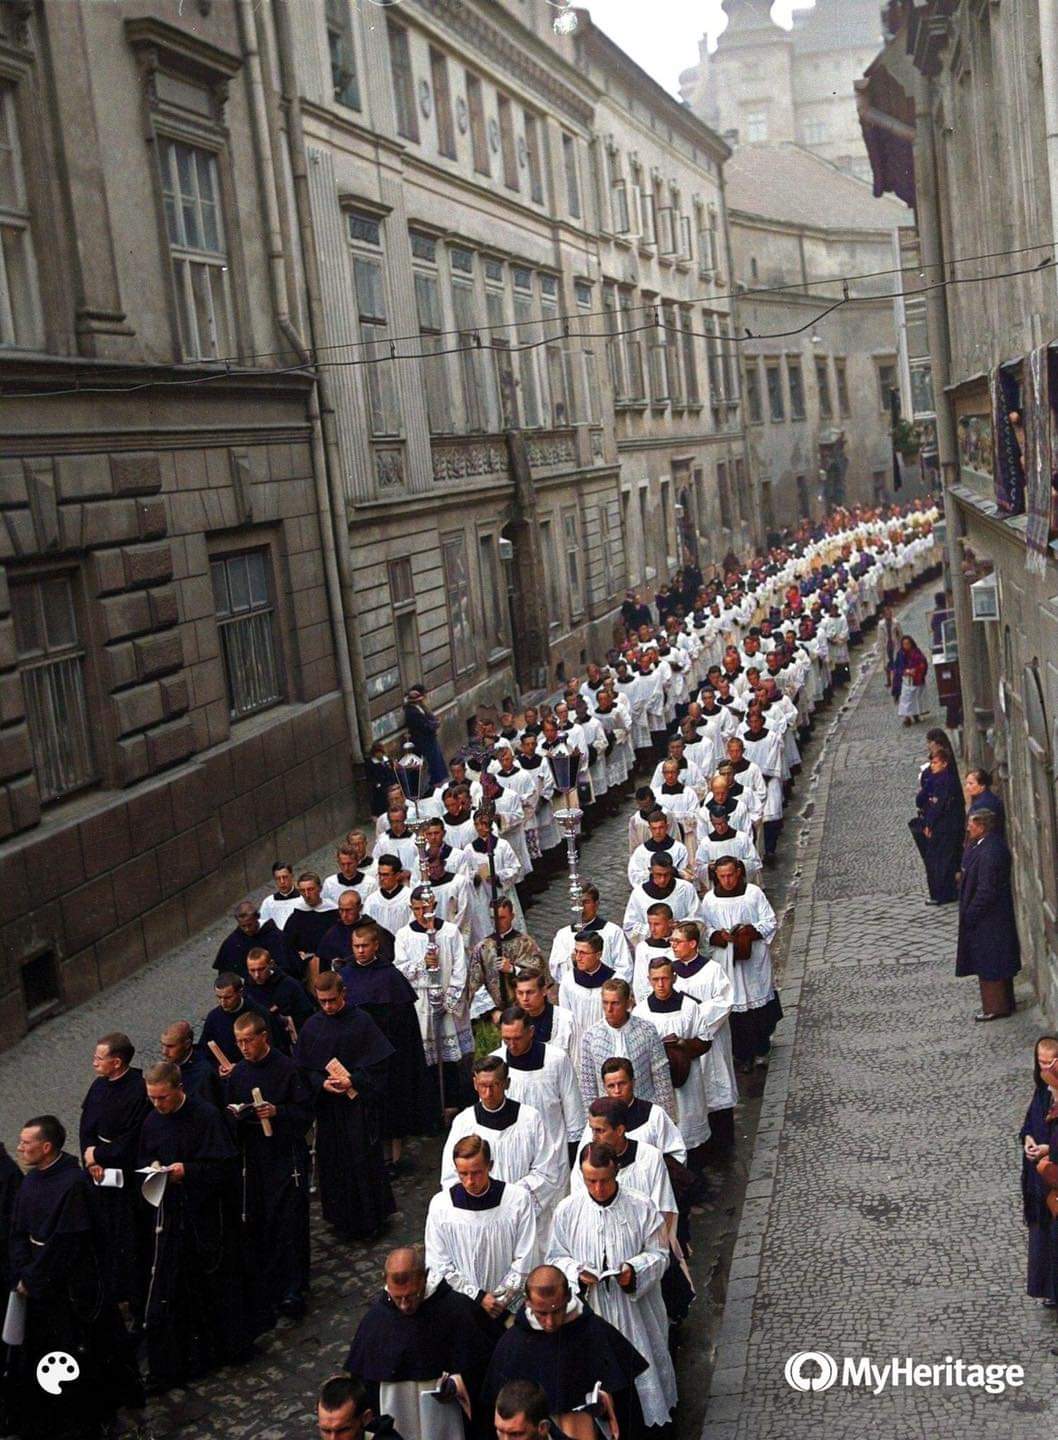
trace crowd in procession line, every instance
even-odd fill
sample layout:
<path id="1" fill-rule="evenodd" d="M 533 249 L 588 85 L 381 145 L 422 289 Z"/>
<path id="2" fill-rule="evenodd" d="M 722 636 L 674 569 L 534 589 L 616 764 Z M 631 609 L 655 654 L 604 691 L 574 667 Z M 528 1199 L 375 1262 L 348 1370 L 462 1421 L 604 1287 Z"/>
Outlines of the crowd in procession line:
<path id="1" fill-rule="evenodd" d="M 130 1039 L 117 1029 L 98 1040 L 74 1153 L 57 1116 L 35 1115 L 21 1129 L 17 1165 L 0 1146 L 0 1278 L 11 1292 L 3 1327 L 3 1402 L 10 1432 L 25 1437 L 97 1436 L 119 1409 L 143 1404 L 143 1387 L 159 1393 L 253 1356 L 260 1335 L 301 1320 L 310 1297 L 310 1196 L 315 1193 L 336 1245 L 378 1239 L 393 1214 L 409 1136 L 445 1133 L 439 1189 L 429 1205 L 422 1245 L 391 1252 L 381 1292 L 353 1335 L 346 1369 L 320 1392 L 319 1433 L 346 1440 L 368 1425 L 415 1440 L 471 1430 L 517 1439 L 552 1425 L 578 1440 L 601 1418 L 630 1440 L 667 1430 L 678 1402 L 670 1339 L 694 1296 L 688 1265 L 692 1217 L 733 1146 L 738 1071 L 764 1064 L 781 1011 L 770 958 L 777 922 L 760 880 L 773 859 L 813 713 L 849 675 L 849 650 L 882 607 L 934 565 L 933 511 L 919 505 L 904 512 L 843 514 L 712 582 L 690 567 L 648 607 L 627 597 L 624 642 L 549 707 L 477 721 L 462 753 L 446 764 L 424 692 L 409 692 L 407 722 L 422 781 L 375 756 L 376 832 L 350 831 L 327 878 L 277 862 L 266 900 L 242 902 L 215 959 L 215 1003 L 196 1037 L 186 1019 L 163 1025 L 160 1061 L 140 1071 Z M 527 931 L 522 903 L 563 854 L 556 811 L 615 812 L 640 777 L 628 826 L 628 900 L 621 919 L 604 916 L 597 887 L 582 885 L 579 916 L 542 947 Z M 37 1366 L 54 1351 L 78 1355 L 82 1381 L 52 1394 L 35 1383 Z M 475 1021 L 499 1026 L 493 1053 L 475 1058 Z"/>

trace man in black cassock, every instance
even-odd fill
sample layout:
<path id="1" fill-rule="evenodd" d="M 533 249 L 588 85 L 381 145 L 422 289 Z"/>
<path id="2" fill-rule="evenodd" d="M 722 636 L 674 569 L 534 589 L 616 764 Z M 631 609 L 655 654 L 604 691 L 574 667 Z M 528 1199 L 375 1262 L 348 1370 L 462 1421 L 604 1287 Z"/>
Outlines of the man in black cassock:
<path id="1" fill-rule="evenodd" d="M 178 1067 L 164 1060 L 146 1070 L 145 1081 L 153 1111 L 145 1120 L 140 1135 L 139 1167 L 158 1164 L 168 1170 L 165 1185 L 156 1208 L 142 1197 L 150 1229 L 144 1322 L 150 1391 L 156 1393 L 202 1375 L 220 1365 L 241 1361 L 252 1355 L 252 1339 L 245 1321 L 237 1212 L 237 1153 L 225 1117 L 207 1102 L 185 1096 Z"/>
<path id="2" fill-rule="evenodd" d="M 215 1061 L 195 1044 L 193 1031 L 189 1021 L 179 1021 L 169 1026 L 160 1037 L 161 1057 L 179 1068 L 183 1090 L 190 1097 L 202 1099 L 219 1109 L 223 1106 L 223 1093 Z"/>
<path id="3" fill-rule="evenodd" d="M 278 1044 L 285 1025 L 246 997 L 244 983 L 241 977 L 233 973 L 221 973 L 214 982 L 214 991 L 218 1004 L 207 1015 L 202 1028 L 198 1047 L 210 1060 L 223 1080 L 240 1058 L 234 1035 L 234 1025 L 239 1016 L 247 1012 L 264 1014 L 269 1023 L 273 1042 Z M 210 1041 L 215 1043 L 227 1058 L 227 1066 L 221 1063 L 210 1047 Z"/>
<path id="4" fill-rule="evenodd" d="M 337 921 L 324 935 L 318 946 L 318 953 L 322 969 L 330 968 L 340 973 L 343 966 L 348 963 L 352 954 L 353 933 L 364 917 L 361 897 L 357 891 L 345 891 L 338 898 Z M 392 964 L 394 956 L 394 938 L 391 932 L 379 927 L 379 955 L 383 964 Z"/>
<path id="5" fill-rule="evenodd" d="M 396 1207 L 384 1164 L 380 1126 L 379 1099 L 386 1082 L 386 1064 L 394 1049 L 368 1015 L 347 1004 L 343 980 L 332 971 L 323 971 L 317 978 L 314 991 L 321 1011 L 310 1018 L 301 1031 L 294 1056 L 314 1093 L 317 1125 L 316 1149 L 322 1217 L 345 1239 L 368 1239 L 376 1236 Z M 336 1059 L 349 1075 L 330 1074 L 327 1064 Z"/>
<path id="6" fill-rule="evenodd" d="M 286 1055 L 290 1054 L 298 1032 L 315 1008 L 304 987 L 277 968 L 273 955 L 263 949 L 251 949 L 247 957 L 248 977 L 243 992 L 246 999 L 271 1017 L 274 1029 L 279 1028 L 274 1043 Z"/>
<path id="7" fill-rule="evenodd" d="M 112 1299 L 129 1304 L 133 1315 L 137 1317 L 141 1306 L 139 1253 L 141 1229 L 134 1175 L 141 1126 L 150 1109 L 141 1070 L 130 1065 L 136 1050 L 127 1035 L 114 1031 L 102 1037 L 94 1049 L 92 1064 L 97 1076 L 83 1100 L 79 1131 L 79 1143 L 83 1164 L 90 1178 L 89 1207 L 108 1260 L 107 1271 Z"/>
<path id="8" fill-rule="evenodd" d="M 380 1098 L 380 1127 L 392 1173 L 399 1161 L 404 1137 L 434 1131 L 441 1120 L 436 1088 L 428 1084 L 428 1075 L 416 1007 L 417 993 L 403 974 L 392 962 L 392 937 L 373 920 L 364 920 L 352 931 L 352 957 L 340 972 L 345 988 L 346 1002 L 368 1014 L 394 1049 L 386 1065 L 386 1079 Z M 383 958 L 382 938 L 389 940 L 390 959 Z"/>
<path id="9" fill-rule="evenodd" d="M 248 974 L 246 961 L 250 951 L 255 948 L 263 948 L 271 955 L 278 966 L 282 966 L 286 958 L 286 946 L 283 933 L 273 920 L 260 921 L 257 905 L 251 900 L 243 900 L 234 913 L 236 927 L 220 945 L 213 963 L 213 969 L 219 973 L 232 972 L 246 980 Z"/>
<path id="10" fill-rule="evenodd" d="M 58 1440 L 62 1437 L 96 1437 L 121 1405 L 142 1406 L 144 1397 L 128 1339 L 113 1301 L 105 1294 L 104 1275 L 108 1257 L 98 1254 L 88 1204 L 88 1180 L 74 1156 L 62 1152 L 67 1132 L 54 1116 L 46 1115 L 27 1120 L 19 1136 L 18 1155 L 27 1172 L 14 1201 L 10 1238 L 10 1283 L 25 1302 L 24 1342 L 10 1350 L 10 1399 L 14 1432 L 28 1440 Z M 56 1351 L 73 1357 L 79 1375 L 56 1362 L 54 1381 L 65 1380 L 54 1395 L 38 1384 L 37 1369 Z"/>
<path id="11" fill-rule="evenodd" d="M 565 1274 L 555 1266 L 540 1265 L 530 1273 L 526 1283 L 526 1307 L 518 1313 L 512 1326 L 502 1335 L 494 1351 L 481 1394 L 481 1413 L 491 1415 L 500 1391 L 509 1380 L 530 1380 L 540 1385 L 547 1396 L 549 1413 L 560 1431 L 575 1436 L 586 1416 L 574 1416 L 598 1383 L 609 1400 L 622 1440 L 636 1440 L 644 1434 L 643 1417 L 635 1386 L 636 1377 L 648 1369 L 648 1362 L 620 1331 L 572 1295 Z"/>
<path id="12" fill-rule="evenodd" d="M 337 919 L 335 907 L 328 901 L 322 900 L 322 881 L 315 872 L 303 872 L 297 882 L 302 897 L 291 910 L 283 930 L 286 952 L 284 967 L 295 979 L 302 982 L 311 981 L 314 976 L 320 941 Z"/>
<path id="13" fill-rule="evenodd" d="M 385 1262 L 383 1291 L 376 1297 L 360 1321 L 345 1362 L 345 1369 L 365 1382 L 369 1404 L 376 1413 L 391 1415 L 404 1440 L 420 1440 L 418 1400 L 422 1381 L 437 1382 L 443 1374 L 459 1377 L 474 1404 L 495 1343 L 480 1305 L 451 1288 L 443 1277 L 435 1283 L 428 1274 L 420 1247 L 401 1247 L 390 1252 Z"/>
<path id="14" fill-rule="evenodd" d="M 305 1137 L 313 1118 L 312 1097 L 303 1076 L 291 1058 L 272 1047 L 265 1017 L 250 1013 L 238 1018 L 235 1035 L 242 1057 L 225 1083 L 229 1109 L 235 1115 L 237 1140 L 241 1157 L 241 1214 L 247 1270 L 247 1297 L 255 1334 L 274 1327 L 279 1314 L 298 1319 L 304 1312 L 310 1277 L 309 1190 L 309 1152 Z M 259 1091 L 263 1104 L 256 1103 L 254 1091 Z M 264 1133 L 266 1120 L 272 1133 Z"/>
<path id="15" fill-rule="evenodd" d="M 962 862 L 956 968 L 956 976 L 978 976 L 982 1008 L 973 1018 L 978 1022 L 988 1022 L 1009 1016 L 1015 1009 L 1014 977 L 1022 967 L 1013 896 L 1011 854 L 998 829 L 998 817 L 994 811 L 982 808 L 972 812 L 967 821 L 967 845 Z"/>

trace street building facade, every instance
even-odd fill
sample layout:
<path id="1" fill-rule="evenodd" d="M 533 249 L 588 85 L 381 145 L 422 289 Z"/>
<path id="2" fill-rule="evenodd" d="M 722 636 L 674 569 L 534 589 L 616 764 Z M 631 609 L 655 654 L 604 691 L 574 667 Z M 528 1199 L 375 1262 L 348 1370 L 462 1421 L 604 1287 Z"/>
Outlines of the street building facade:
<path id="1" fill-rule="evenodd" d="M 945 482 L 950 600 L 956 622 L 966 761 L 996 771 L 1005 791 L 1021 946 L 1042 1003 L 1052 1020 L 1058 1012 L 1058 844 L 1054 759 L 1058 736 L 1058 528 L 1054 482 L 1054 357 L 1058 304 L 1053 261 L 1058 182 L 1053 119 L 1058 20 L 1051 4 L 893 3 L 886 8 L 887 42 L 860 86 L 861 116 L 879 190 L 888 189 L 915 205 L 926 277 L 931 360 L 937 397 L 938 451 Z"/>

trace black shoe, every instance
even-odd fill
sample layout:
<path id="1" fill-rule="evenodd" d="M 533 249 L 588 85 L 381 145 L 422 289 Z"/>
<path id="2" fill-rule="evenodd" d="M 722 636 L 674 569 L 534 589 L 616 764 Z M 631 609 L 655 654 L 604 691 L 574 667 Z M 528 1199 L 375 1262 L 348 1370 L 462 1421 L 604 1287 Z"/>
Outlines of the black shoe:
<path id="1" fill-rule="evenodd" d="M 973 1017 L 975 1022 L 984 1023 L 1011 1017 L 1012 1011 L 995 1013 L 982 1011 L 978 1013 Z"/>

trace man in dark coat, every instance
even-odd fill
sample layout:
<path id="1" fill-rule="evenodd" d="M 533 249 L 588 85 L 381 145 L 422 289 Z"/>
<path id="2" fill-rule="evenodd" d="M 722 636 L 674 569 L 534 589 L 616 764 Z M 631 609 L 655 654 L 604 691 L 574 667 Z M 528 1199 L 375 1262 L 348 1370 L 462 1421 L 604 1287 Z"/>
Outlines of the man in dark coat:
<path id="1" fill-rule="evenodd" d="M 249 1012 L 236 1021 L 235 1036 L 242 1058 L 225 1083 L 229 1109 L 235 1116 L 241 1160 L 241 1218 L 247 1261 L 247 1295 L 255 1335 L 273 1327 L 280 1314 L 295 1318 L 302 1316 L 309 1287 L 310 1238 L 309 1227 L 309 1152 L 305 1137 L 313 1118 L 312 1095 L 295 1061 L 272 1047 L 266 1018 Z"/>
<path id="2" fill-rule="evenodd" d="M 959 899 L 959 922 L 956 976 L 978 976 L 983 1009 L 973 1017 L 983 1023 L 1011 1015 L 1014 1008 L 1013 978 L 1022 967 L 1012 891 L 1010 852 L 996 828 L 995 812 L 983 808 L 968 816 L 967 829 L 969 843 L 962 860 L 962 881 Z"/>
<path id="3" fill-rule="evenodd" d="M 180 1071 L 183 1090 L 190 1097 L 203 1099 L 219 1110 L 223 1105 L 223 1093 L 217 1072 L 217 1065 L 208 1052 L 204 1053 L 194 1042 L 194 1033 L 189 1021 L 178 1021 L 169 1026 L 160 1037 L 161 1058 L 176 1065 Z"/>
<path id="4" fill-rule="evenodd" d="M 10 1236 L 10 1282 L 25 1304 L 24 1339 L 10 1351 L 10 1395 L 14 1433 L 28 1440 L 91 1435 L 124 1404 L 143 1405 L 143 1395 L 126 1333 L 115 1304 L 106 1294 L 103 1276 L 110 1257 L 99 1254 L 88 1205 L 89 1180 L 73 1155 L 62 1152 L 67 1132 L 55 1116 L 45 1115 L 28 1120 L 21 1130 L 17 1154 L 28 1171 L 15 1199 Z M 38 1369 L 53 1382 L 46 1388 L 38 1378 Z"/>
<path id="5" fill-rule="evenodd" d="M 97 1076 L 87 1093 L 82 1106 L 79 1131 L 79 1145 L 83 1163 L 92 1183 L 88 1192 L 89 1208 L 107 1258 L 111 1298 L 131 1305 L 133 1315 L 138 1315 L 141 1298 L 139 1291 L 139 1213 L 134 1185 L 140 1130 L 150 1108 L 141 1070 L 130 1065 L 136 1050 L 128 1036 L 119 1031 L 104 1035 L 95 1047 L 92 1064 Z"/>
<path id="6" fill-rule="evenodd" d="M 316 1098 L 318 1182 L 323 1217 L 344 1239 L 369 1239 L 376 1235 L 396 1208 L 383 1160 L 379 1100 L 393 1048 L 367 1014 L 347 1004 L 343 980 L 332 971 L 323 971 L 317 978 L 314 991 L 321 1011 L 310 1018 L 301 1031 L 294 1056 Z"/>
<path id="7" fill-rule="evenodd" d="M 497 1343 L 485 1380 L 480 1403 L 482 1414 L 490 1416 L 502 1387 L 510 1380 L 529 1380 L 541 1385 L 547 1396 L 549 1413 L 561 1432 L 564 1420 L 582 1405 L 597 1383 L 608 1398 L 617 1422 L 622 1440 L 641 1440 L 645 1429 L 635 1384 L 636 1377 L 649 1368 L 641 1353 L 611 1324 L 572 1296 L 567 1278 L 556 1266 L 540 1265 L 530 1273 L 526 1283 L 526 1306 Z"/>
<path id="8" fill-rule="evenodd" d="M 283 1053 L 289 1055 L 301 1027 L 314 1011 L 314 1005 L 302 986 L 280 970 L 271 954 L 265 949 L 251 949 L 247 957 L 248 978 L 243 993 L 248 1001 L 270 1015 L 279 1032 L 274 1042 Z"/>
<path id="9" fill-rule="evenodd" d="M 917 817 L 908 823 L 924 863 L 931 904 L 937 905 L 956 902 L 958 895 L 956 883 L 965 837 L 965 809 L 963 796 L 954 767 L 948 755 L 939 750 L 933 754 L 923 775 L 916 798 Z"/>
<path id="10" fill-rule="evenodd" d="M 248 1011 L 265 1014 L 269 1022 L 274 1043 L 280 1043 L 280 1036 L 286 1030 L 281 1021 L 246 998 L 243 978 L 231 972 L 219 974 L 214 984 L 214 992 L 218 1003 L 207 1015 L 202 1027 L 198 1048 L 209 1057 L 223 1080 L 240 1058 L 234 1035 L 234 1025 L 239 1016 Z M 226 1065 L 213 1050 L 215 1044 L 226 1058 Z"/>
<path id="11" fill-rule="evenodd" d="M 448 777 L 448 770 L 438 738 L 440 721 L 426 703 L 426 692 L 422 686 L 414 685 L 406 692 L 404 703 L 404 723 L 415 752 L 426 762 L 432 782 L 436 785 L 442 784 Z"/>
<path id="12" fill-rule="evenodd" d="M 981 809 L 992 809 L 997 815 L 997 829 L 999 834 L 1005 837 L 1005 811 L 1002 799 L 992 790 L 992 774 L 985 769 L 977 768 L 967 771 L 964 783 L 964 791 L 969 803 L 968 808 L 970 812 Z"/>
<path id="13" fill-rule="evenodd" d="M 435 1281 L 428 1276 L 421 1248 L 401 1247 L 390 1252 L 385 1262 L 384 1289 L 374 1300 L 360 1321 L 345 1362 L 345 1369 L 365 1382 L 373 1410 L 390 1414 L 402 1435 L 420 1434 L 418 1404 L 420 1381 L 437 1382 L 443 1374 L 458 1376 L 475 1402 L 494 1345 L 482 1307 L 450 1287 L 443 1278 Z"/>
<path id="14" fill-rule="evenodd" d="M 144 1321 L 150 1390 L 156 1392 L 181 1384 L 220 1365 L 245 1360 L 253 1351 L 245 1314 L 237 1222 L 237 1153 L 225 1117 L 209 1103 L 186 1096 L 178 1067 L 165 1060 L 149 1068 L 145 1075 L 147 1094 L 153 1108 L 141 1127 L 139 1167 L 157 1166 L 167 1172 L 161 1194 L 143 1193 L 143 1205 L 152 1229 Z"/>
<path id="15" fill-rule="evenodd" d="M 317 952 L 323 969 L 329 968 L 339 972 L 349 962 L 352 955 L 354 932 L 364 919 L 362 899 L 358 891 L 342 891 L 338 899 L 337 921 L 324 935 L 319 944 Z M 379 927 L 379 956 L 383 963 L 392 965 L 394 958 L 394 936 L 383 927 Z"/>
<path id="16" fill-rule="evenodd" d="M 247 979 L 246 959 L 251 949 L 263 948 L 272 956 L 278 966 L 285 964 L 287 951 L 283 933 L 271 919 L 261 923 L 257 906 L 252 900 L 243 900 L 234 913 L 236 927 L 220 945 L 213 963 L 213 969 L 219 973 L 230 972 Z"/>

